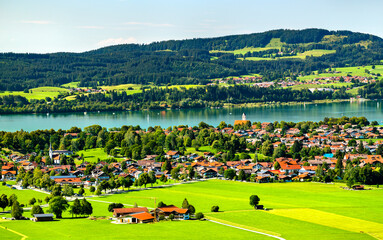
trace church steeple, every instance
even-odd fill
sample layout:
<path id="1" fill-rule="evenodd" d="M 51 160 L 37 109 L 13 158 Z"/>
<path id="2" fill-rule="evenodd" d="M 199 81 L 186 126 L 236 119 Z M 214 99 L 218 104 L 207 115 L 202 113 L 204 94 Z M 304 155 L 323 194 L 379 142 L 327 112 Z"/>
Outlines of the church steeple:
<path id="1" fill-rule="evenodd" d="M 242 115 L 242 120 L 245 121 L 246 121 L 246 114 L 244 112 Z"/>

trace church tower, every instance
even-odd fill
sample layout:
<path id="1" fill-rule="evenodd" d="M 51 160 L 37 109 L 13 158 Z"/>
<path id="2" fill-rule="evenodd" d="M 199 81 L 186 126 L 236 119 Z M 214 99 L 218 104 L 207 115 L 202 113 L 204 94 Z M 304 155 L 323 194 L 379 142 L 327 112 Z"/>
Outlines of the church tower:
<path id="1" fill-rule="evenodd" d="M 244 112 L 242 115 L 242 120 L 245 121 L 246 121 L 246 114 Z"/>

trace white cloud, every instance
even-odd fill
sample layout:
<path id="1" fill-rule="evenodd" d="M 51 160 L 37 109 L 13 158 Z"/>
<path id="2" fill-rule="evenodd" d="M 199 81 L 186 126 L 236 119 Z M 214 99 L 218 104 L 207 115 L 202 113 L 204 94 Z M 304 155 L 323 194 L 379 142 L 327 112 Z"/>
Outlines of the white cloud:
<path id="1" fill-rule="evenodd" d="M 123 24 L 128 25 L 142 26 L 155 27 L 174 27 L 174 25 L 173 24 L 163 23 L 157 23 L 141 22 L 127 22 Z"/>
<path id="2" fill-rule="evenodd" d="M 128 38 L 111 38 L 103 40 L 97 43 L 97 46 L 102 47 L 113 45 L 123 44 L 136 43 L 137 43 L 137 39 L 133 38 L 135 37 L 130 37 Z"/>
<path id="3" fill-rule="evenodd" d="M 75 28 L 84 29 L 104 29 L 104 27 L 102 26 L 78 26 Z"/>
<path id="4" fill-rule="evenodd" d="M 25 21 L 21 21 L 21 23 L 30 24 L 34 24 L 43 25 L 52 24 L 54 23 L 50 21 L 36 20 L 23 20 Z"/>

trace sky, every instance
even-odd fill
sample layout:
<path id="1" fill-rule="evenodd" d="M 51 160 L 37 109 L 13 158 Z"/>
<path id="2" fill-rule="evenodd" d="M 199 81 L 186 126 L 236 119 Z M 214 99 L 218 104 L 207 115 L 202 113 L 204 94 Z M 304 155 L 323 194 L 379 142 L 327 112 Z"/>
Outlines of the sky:
<path id="1" fill-rule="evenodd" d="M 238 0 L 234 1 L 222 0 L 66 0 L 0 0 L 0 52 L 35 53 L 68 52 L 81 52 L 96 49 L 105 46 L 128 43 L 150 43 L 154 41 L 220 36 L 261 32 L 274 29 L 289 29 L 322 28 L 332 30 L 348 30 L 372 34 L 383 37 L 383 0 Z"/>

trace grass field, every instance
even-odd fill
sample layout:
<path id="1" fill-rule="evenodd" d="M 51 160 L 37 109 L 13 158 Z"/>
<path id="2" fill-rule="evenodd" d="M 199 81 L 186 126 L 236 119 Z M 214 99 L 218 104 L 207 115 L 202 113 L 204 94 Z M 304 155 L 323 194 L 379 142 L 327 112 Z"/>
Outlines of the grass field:
<path id="1" fill-rule="evenodd" d="M 379 199 L 383 198 L 383 190 L 379 189 L 360 191 L 349 191 L 341 189 L 339 184 L 299 183 L 281 183 L 261 184 L 214 180 L 185 184 L 162 188 L 89 198 L 94 210 L 93 216 L 112 216 L 106 211 L 108 202 L 119 202 L 131 205 L 136 203 L 140 206 L 154 207 L 154 200 L 150 197 L 157 197 L 157 202 L 162 201 L 166 203 L 181 206 L 183 199 L 187 198 L 190 204 L 194 205 L 197 211 L 203 211 L 208 218 L 235 226 L 271 234 L 289 239 L 383 239 L 383 202 Z M 106 220 L 70 219 L 69 213 L 64 213 L 64 219 L 58 221 L 42 223 L 34 223 L 30 221 L 1 221 L 0 226 L 9 228 L 27 236 L 31 239 L 60 239 L 75 238 L 120 239 L 124 238 L 135 239 L 177 239 L 181 236 L 187 239 L 205 238 L 210 239 L 272 239 L 265 236 L 204 221 L 165 222 L 145 225 L 115 225 Z M 249 206 L 248 199 L 251 194 L 257 194 L 261 200 L 260 204 L 272 209 L 268 211 L 255 211 Z M 14 233 L 5 231 L 0 229 L 0 233 L 8 239 L 17 239 Z M 210 213 L 210 207 L 217 204 L 221 210 L 217 213 Z"/>
<path id="2" fill-rule="evenodd" d="M 348 67 L 332 69 L 337 71 L 341 73 L 327 73 L 317 74 L 304 76 L 297 78 L 300 80 L 310 80 L 321 77 L 342 76 L 350 75 L 353 76 L 361 76 L 368 77 L 371 75 L 365 72 L 366 69 L 372 73 L 379 73 L 383 76 L 383 65 L 376 65 L 374 70 L 371 65 L 368 66 Z"/>
<path id="3" fill-rule="evenodd" d="M 69 88 L 77 88 L 80 83 L 81 82 L 72 82 L 65 84 L 61 85 L 62 87 Z"/>
<path id="4" fill-rule="evenodd" d="M 348 87 L 352 87 L 353 85 L 353 83 L 344 83 L 336 82 L 338 83 L 321 84 L 313 84 L 295 85 L 291 87 L 291 88 L 295 90 L 298 90 L 306 88 L 333 88 Z"/>
<path id="5" fill-rule="evenodd" d="M 231 51 L 227 51 L 215 50 L 210 51 L 210 53 L 215 53 L 219 52 L 226 53 L 233 53 L 234 55 L 241 54 L 245 54 L 248 52 L 257 52 L 264 51 L 272 49 L 280 49 L 284 43 L 283 44 L 280 40 L 280 38 L 273 38 L 269 41 L 271 42 L 265 46 L 267 47 L 248 47 Z"/>
<path id="6" fill-rule="evenodd" d="M 101 161 L 110 158 L 106 152 L 101 148 L 95 148 L 93 149 L 83 150 L 76 152 L 80 157 L 82 153 L 84 157 L 84 161 L 91 162 L 89 163 L 94 163 L 98 161 L 99 158 Z M 119 157 L 116 157 L 116 159 L 119 159 Z"/>
<path id="7" fill-rule="evenodd" d="M 247 57 L 246 60 L 257 61 L 267 60 L 267 61 L 271 60 L 288 59 L 295 58 L 300 59 L 304 59 L 308 56 L 318 57 L 321 56 L 328 54 L 331 54 L 337 52 L 334 50 L 329 50 L 319 49 L 315 49 L 317 50 L 312 50 L 301 53 L 299 53 L 295 56 L 286 56 L 271 58 L 252 57 Z M 240 60 L 244 60 L 244 58 L 237 58 Z"/>
<path id="8" fill-rule="evenodd" d="M 57 97 L 60 93 L 68 92 L 69 90 L 63 88 L 55 87 L 40 87 L 38 88 L 34 88 L 29 90 L 29 93 L 25 93 L 22 91 L 8 91 L 0 92 L 0 96 L 9 95 L 19 95 L 24 97 L 28 99 L 28 100 L 32 99 L 36 99 L 41 100 L 39 99 L 44 99 L 47 97 L 53 98 Z"/>

